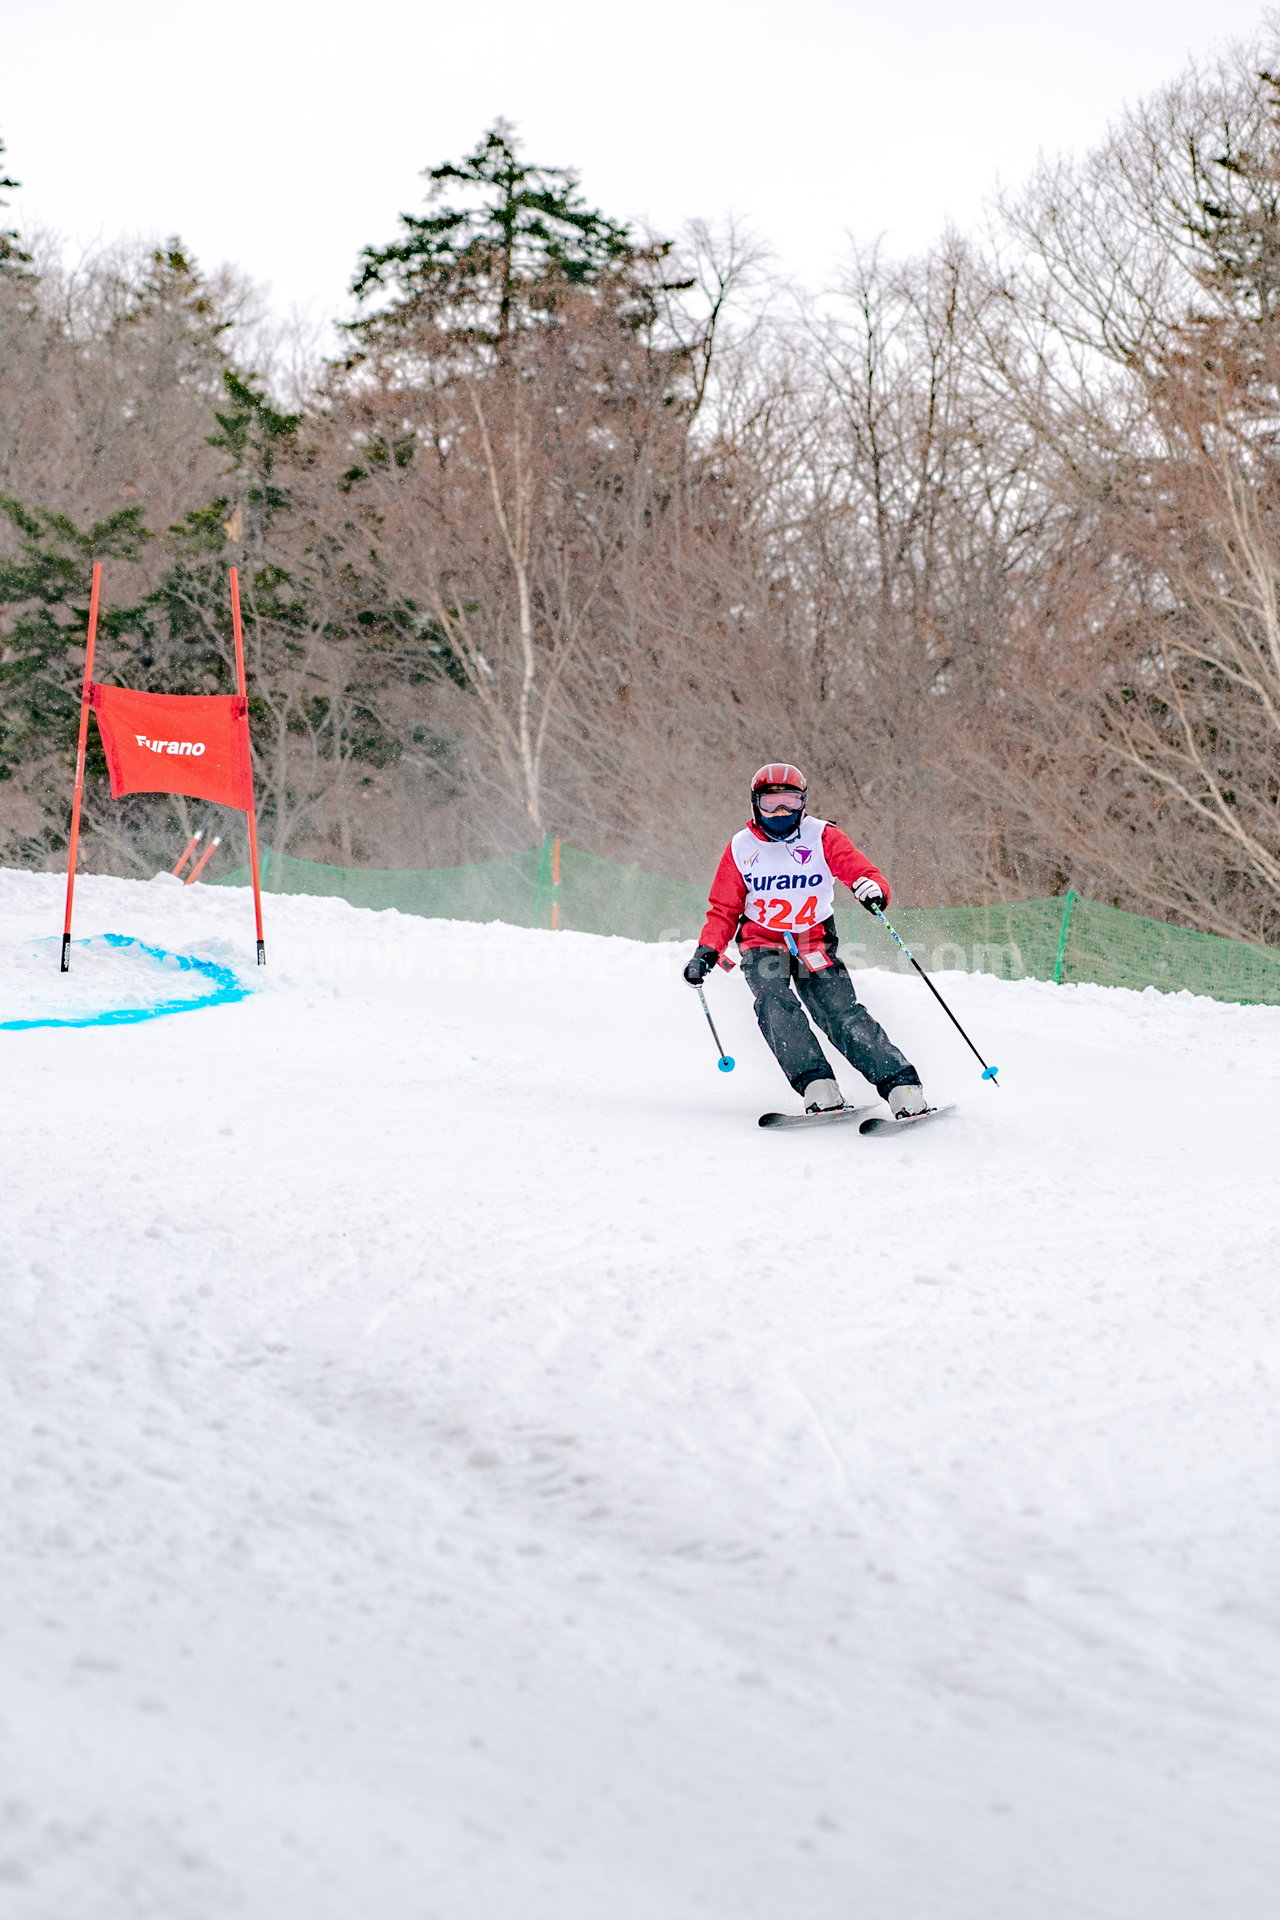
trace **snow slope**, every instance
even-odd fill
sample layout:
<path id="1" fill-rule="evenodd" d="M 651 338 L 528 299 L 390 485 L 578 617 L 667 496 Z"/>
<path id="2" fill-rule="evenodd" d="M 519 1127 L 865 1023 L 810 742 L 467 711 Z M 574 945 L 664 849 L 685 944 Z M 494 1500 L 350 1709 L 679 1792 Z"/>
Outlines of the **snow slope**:
<path id="1" fill-rule="evenodd" d="M 722 1076 L 674 947 L 409 919 L 301 897 L 268 901 L 268 971 L 256 974 L 245 893 L 88 879 L 78 891 L 78 933 L 114 932 L 239 966 L 247 1000 L 129 1027 L 5 1032 L 0 1445 L 7 1471 L 0 1592 L 0 1899 L 25 1920 L 1186 1920 L 1270 1920 L 1280 1879 L 1280 1452 L 1276 1438 L 1280 1010 L 950 975 L 948 987 L 1004 1082 L 990 1089 L 915 979 L 865 974 L 866 997 L 960 1115 L 905 1138 L 758 1131 L 756 1113 L 787 1101 L 737 976 L 709 986 L 737 1072 Z M 0 874 L 0 1006 L 149 987 L 92 973 L 93 947 L 57 975 L 58 880 Z"/>

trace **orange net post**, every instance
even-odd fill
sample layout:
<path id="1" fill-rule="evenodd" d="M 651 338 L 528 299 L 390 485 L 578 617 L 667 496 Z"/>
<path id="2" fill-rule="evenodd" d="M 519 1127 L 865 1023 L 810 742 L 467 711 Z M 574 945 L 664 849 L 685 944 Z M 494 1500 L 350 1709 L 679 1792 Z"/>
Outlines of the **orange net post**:
<path id="1" fill-rule="evenodd" d="M 254 898 L 258 965 L 265 965 L 265 945 L 261 899 L 259 856 L 254 799 L 251 790 L 247 812 L 251 873 Z M 229 571 L 237 677 L 238 694 L 247 700 L 238 569 L 233 566 Z"/>
<path id="2" fill-rule="evenodd" d="M 92 676 L 101 587 L 101 563 L 95 562 L 93 566 L 75 775 L 74 794 L 68 854 L 68 874 L 60 968 L 61 972 L 68 972 L 74 890 L 83 790 Z"/>

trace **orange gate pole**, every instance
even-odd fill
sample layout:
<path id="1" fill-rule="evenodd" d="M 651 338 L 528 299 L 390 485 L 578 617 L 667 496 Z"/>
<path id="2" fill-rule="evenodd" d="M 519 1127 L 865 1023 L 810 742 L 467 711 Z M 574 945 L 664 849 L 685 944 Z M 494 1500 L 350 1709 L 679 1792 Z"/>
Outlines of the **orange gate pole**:
<path id="1" fill-rule="evenodd" d="M 197 863 L 193 867 L 183 884 L 189 886 L 194 884 L 220 844 L 221 836 L 215 835 Z"/>
<path id="2" fill-rule="evenodd" d="M 554 840 L 553 858 L 551 924 L 551 930 L 558 930 L 559 922 L 560 855 L 561 843 L 558 838 Z"/>
<path id="3" fill-rule="evenodd" d="M 259 858 L 254 798 L 251 786 L 248 814 L 248 830 L 257 940 L 257 960 L 259 965 L 266 965 L 259 868 Z M 233 566 L 229 571 L 236 659 L 238 694 L 247 700 L 238 569 Z"/>
<path id="4" fill-rule="evenodd" d="M 83 790 L 89 714 L 89 706 L 100 597 L 101 563 L 96 561 L 93 566 L 74 789 L 68 857 L 68 875 L 61 954 L 60 971 L 68 972 L 74 890 Z"/>
<path id="5" fill-rule="evenodd" d="M 175 867 L 171 871 L 174 878 L 180 876 L 183 868 L 203 837 L 203 828 L 199 828 L 191 838 Z"/>

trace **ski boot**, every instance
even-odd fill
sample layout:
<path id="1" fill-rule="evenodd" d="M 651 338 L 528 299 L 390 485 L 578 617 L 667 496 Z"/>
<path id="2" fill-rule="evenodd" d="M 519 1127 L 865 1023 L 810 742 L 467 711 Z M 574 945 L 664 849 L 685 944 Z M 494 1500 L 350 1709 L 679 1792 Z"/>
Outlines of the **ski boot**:
<path id="1" fill-rule="evenodd" d="M 894 1118 L 898 1119 L 923 1113 L 929 1108 L 923 1089 L 918 1083 L 914 1085 L 899 1085 L 890 1089 L 887 1094 L 887 1101 Z"/>
<path id="2" fill-rule="evenodd" d="M 845 1104 L 840 1088 L 833 1078 L 813 1080 L 806 1089 L 804 1097 L 806 1101 L 805 1112 L 811 1114 L 831 1112 L 842 1110 Z"/>

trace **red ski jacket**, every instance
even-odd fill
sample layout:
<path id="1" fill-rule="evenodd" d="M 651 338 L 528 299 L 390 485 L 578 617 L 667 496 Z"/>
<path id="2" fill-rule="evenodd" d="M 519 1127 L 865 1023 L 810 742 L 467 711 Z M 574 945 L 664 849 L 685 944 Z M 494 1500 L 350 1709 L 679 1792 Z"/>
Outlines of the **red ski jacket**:
<path id="1" fill-rule="evenodd" d="M 721 953 L 737 933 L 740 948 L 785 945 L 788 932 L 802 953 L 826 948 L 829 931 L 834 931 L 829 916 L 816 921 L 817 901 L 835 900 L 827 884 L 814 895 L 800 894 L 800 885 L 819 886 L 818 873 L 788 876 L 775 882 L 778 897 L 771 897 L 770 875 L 755 878 L 756 869 L 783 863 L 788 844 L 772 841 L 750 822 L 744 832 L 760 845 L 761 855 L 743 854 L 744 834 L 738 834 L 725 849 L 710 889 L 708 914 L 699 941 Z M 859 879 L 870 876 L 882 890 L 887 905 L 891 893 L 885 877 L 837 825 L 811 821 L 813 829 L 821 824 L 820 849 L 830 876 L 850 887 Z M 735 851 L 735 844 L 753 873 L 751 888 Z M 763 853 L 766 848 L 779 857 L 776 861 Z M 753 896 L 748 909 L 749 890 Z"/>

